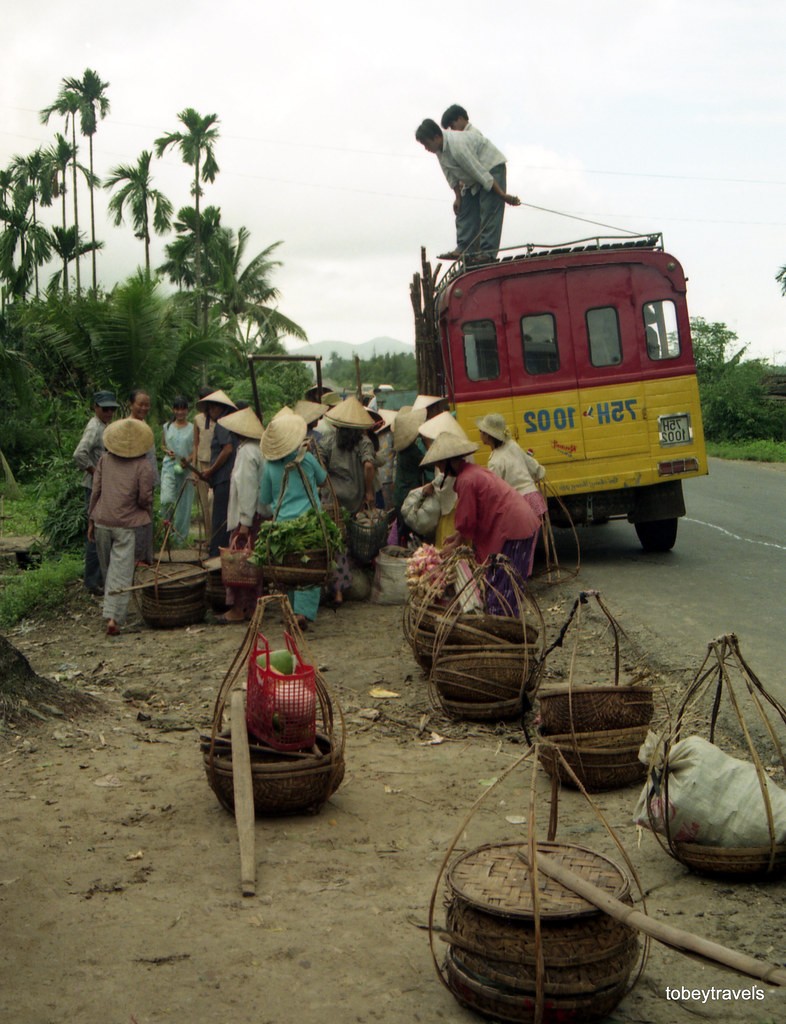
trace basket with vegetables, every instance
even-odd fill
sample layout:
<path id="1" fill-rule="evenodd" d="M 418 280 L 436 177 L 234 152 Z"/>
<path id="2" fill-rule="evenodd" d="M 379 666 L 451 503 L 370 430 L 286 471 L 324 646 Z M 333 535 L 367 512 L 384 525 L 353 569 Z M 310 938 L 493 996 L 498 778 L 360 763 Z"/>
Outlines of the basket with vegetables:
<path id="1" fill-rule="evenodd" d="M 313 508 L 302 515 L 290 520 L 276 520 L 262 523 L 256 541 L 254 556 L 255 563 L 264 567 L 264 579 L 278 590 L 285 590 L 324 585 L 333 566 L 335 554 L 343 545 L 341 533 L 332 519 Z"/>

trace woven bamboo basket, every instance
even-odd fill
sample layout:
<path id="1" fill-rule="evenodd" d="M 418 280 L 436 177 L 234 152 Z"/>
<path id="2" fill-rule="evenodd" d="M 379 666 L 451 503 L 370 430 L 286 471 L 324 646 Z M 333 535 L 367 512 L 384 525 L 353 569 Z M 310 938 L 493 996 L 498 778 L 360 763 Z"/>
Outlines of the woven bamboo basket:
<path id="1" fill-rule="evenodd" d="M 501 722 L 508 722 L 520 719 L 529 706 L 525 704 L 524 700 L 521 696 L 510 700 L 500 700 L 487 703 L 481 703 L 452 700 L 444 698 L 440 699 L 440 707 L 448 715 L 458 719 L 474 721 Z"/>
<path id="2" fill-rule="evenodd" d="M 495 1019 L 534 1022 L 540 951 L 545 1011 L 543 1021 L 595 1021 L 610 1013 L 624 995 L 640 952 L 636 931 L 615 920 L 549 878 L 538 878 L 538 935 L 528 866 L 519 860 L 516 851 L 528 849 L 526 843 L 507 843 L 480 847 L 456 859 L 446 876 L 448 896 L 446 939 L 450 944 L 443 968 L 448 986 L 461 1003 Z M 561 862 L 623 902 L 631 903 L 628 879 L 612 861 L 585 848 L 568 844 L 539 842 L 538 850 Z"/>
<path id="3" fill-rule="evenodd" d="M 786 872 L 786 845 L 776 845 L 772 850 L 768 847 L 732 848 L 706 846 L 694 843 L 682 843 L 674 842 L 675 857 L 694 871 L 704 874 L 730 878 L 750 877 L 757 878 L 781 876 Z"/>
<path id="4" fill-rule="evenodd" d="M 573 623 L 577 623 L 568 685 L 550 687 L 545 685 L 539 689 L 538 696 L 541 732 L 545 734 L 587 733 L 636 728 L 647 725 L 651 721 L 654 711 L 653 689 L 649 685 L 623 684 L 620 677 L 620 636 L 625 634 L 597 591 L 582 591 L 575 600 L 569 614 L 556 639 L 544 654 L 544 663 L 555 649 L 563 646 L 567 632 Z M 581 632 L 579 625 L 584 605 L 589 603 L 590 598 L 594 598 L 606 619 L 613 641 L 612 664 L 608 674 L 612 681 L 605 685 L 586 684 L 576 685 L 573 678 L 574 662 L 579 648 Z"/>
<path id="5" fill-rule="evenodd" d="M 653 688 L 648 686 L 579 686 L 541 687 L 538 696 L 542 733 L 552 734 L 633 728 L 646 725 L 651 721 L 654 711 Z"/>
<path id="6" fill-rule="evenodd" d="M 226 597 L 226 588 L 222 581 L 221 568 L 208 571 L 207 576 L 205 597 L 208 606 L 213 612 L 222 613 L 227 610 Z"/>
<path id="7" fill-rule="evenodd" d="M 769 825 L 770 840 L 767 844 L 748 847 L 727 847 L 681 842 L 671 832 L 671 814 L 665 815 L 665 837 L 659 833 L 649 803 L 652 791 L 648 791 L 647 809 L 655 836 L 670 855 L 693 871 L 713 877 L 771 880 L 782 877 L 786 872 L 786 845 L 780 843 L 772 818 L 773 813 L 765 764 L 777 762 L 786 773 L 786 759 L 781 738 L 786 719 L 786 709 L 765 687 L 743 656 L 735 634 L 726 634 L 710 642 L 703 662 L 685 693 L 670 734 L 665 740 L 665 759 L 660 765 L 649 765 L 660 774 L 661 799 L 669 807 L 669 752 L 698 713 L 710 743 L 715 743 L 719 716 L 725 696 L 747 745 L 748 759 L 755 768 Z M 720 807 L 721 814 L 734 811 L 734 807 Z"/>
<path id="8" fill-rule="evenodd" d="M 538 746 L 538 758 L 548 774 L 552 776 L 556 773 L 564 784 L 576 787 L 576 780 L 567 769 L 567 765 L 587 792 L 597 792 L 621 788 L 643 780 L 647 772 L 647 766 L 638 759 L 639 750 L 647 734 L 647 726 L 637 728 L 581 733 L 542 736 Z"/>
<path id="9" fill-rule="evenodd" d="M 254 740 L 249 742 L 255 815 L 266 816 L 318 812 L 340 785 L 344 775 L 345 726 L 340 705 L 332 699 L 323 678 L 307 648 L 307 644 L 287 598 L 282 594 L 272 594 L 260 598 L 243 640 L 220 686 L 214 709 L 212 731 L 208 742 L 203 744 L 204 765 L 209 785 L 224 808 L 233 812 L 234 798 L 231 741 L 226 744 L 225 715 L 231 692 L 247 678 L 249 658 L 253 656 L 266 610 L 270 605 L 279 607 L 285 632 L 291 636 L 304 661 L 315 666 L 317 753 L 275 751 Z"/>
<path id="10" fill-rule="evenodd" d="M 531 622 L 523 623 L 519 618 L 482 614 L 452 615 L 446 607 L 413 604 L 411 610 L 412 628 L 434 635 L 441 634 L 443 642 L 451 645 L 486 646 L 526 643 L 532 645 L 536 643 L 539 633 L 537 626 Z"/>
<path id="11" fill-rule="evenodd" d="M 281 564 L 265 563 L 263 568 L 265 584 L 271 584 L 275 589 L 283 591 L 324 585 L 329 577 L 331 566 L 327 551 L 323 549 L 314 549 L 303 553 L 286 555 Z"/>
<path id="12" fill-rule="evenodd" d="M 142 617 L 147 624 L 154 628 L 175 628 L 196 624 L 204 620 L 206 609 L 206 572 L 201 566 L 181 564 L 171 567 L 140 567 L 137 571 L 137 582 L 145 585 L 135 593 Z"/>
<path id="13" fill-rule="evenodd" d="M 512 700 L 530 687 L 537 663 L 534 657 L 528 659 L 528 649 L 514 646 L 504 648 L 463 648 L 461 653 L 446 653 L 442 648 L 433 665 L 431 680 L 441 698 L 472 703 L 488 703 L 495 700 Z"/>
<path id="14" fill-rule="evenodd" d="M 390 529 L 388 514 L 381 510 L 375 510 L 371 513 L 362 512 L 355 515 L 349 522 L 347 528 L 347 543 L 349 551 L 356 561 L 367 564 L 373 560 L 387 541 L 387 537 Z"/>
<path id="15" fill-rule="evenodd" d="M 327 737 L 318 735 L 317 740 L 320 756 L 295 760 L 272 750 L 266 754 L 254 749 L 251 753 L 251 766 L 255 813 L 258 816 L 274 816 L 301 813 L 317 813 L 334 792 L 338 789 L 343 779 L 345 767 L 342 750 L 335 750 Z M 230 743 L 228 748 L 223 746 L 219 752 L 207 750 L 204 754 L 204 764 L 208 782 L 223 808 L 234 813 L 233 769 Z"/>

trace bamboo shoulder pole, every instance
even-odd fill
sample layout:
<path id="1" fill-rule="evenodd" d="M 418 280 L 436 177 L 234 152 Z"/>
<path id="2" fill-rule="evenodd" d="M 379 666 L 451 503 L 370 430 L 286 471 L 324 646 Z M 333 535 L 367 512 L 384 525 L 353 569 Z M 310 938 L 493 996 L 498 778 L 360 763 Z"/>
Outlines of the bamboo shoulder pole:
<path id="1" fill-rule="evenodd" d="M 786 986 L 786 969 L 775 966 L 663 923 L 618 901 L 593 884 L 540 851 L 537 854 L 537 870 L 560 883 L 615 919 L 646 934 L 660 942 L 679 951 L 696 955 L 738 972 L 776 986 Z M 521 851 L 517 851 L 519 858 L 531 868 L 528 857 Z"/>
<path id="2" fill-rule="evenodd" d="M 231 725 L 234 808 L 240 851 L 241 887 L 243 896 L 254 896 L 256 888 L 255 840 L 254 831 L 254 802 L 250 755 L 245 710 L 245 692 L 241 689 L 234 689 L 231 696 Z"/>

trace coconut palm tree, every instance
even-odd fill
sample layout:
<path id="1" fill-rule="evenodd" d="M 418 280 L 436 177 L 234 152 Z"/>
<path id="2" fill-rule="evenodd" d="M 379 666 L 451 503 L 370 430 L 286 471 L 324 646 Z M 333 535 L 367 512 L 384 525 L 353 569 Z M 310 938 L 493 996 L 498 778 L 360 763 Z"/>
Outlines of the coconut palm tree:
<path id="1" fill-rule="evenodd" d="M 155 233 L 162 234 L 171 227 L 173 208 L 168 198 L 152 186 L 150 171 L 151 153 L 145 149 L 140 155 L 136 165 L 119 165 L 112 169 L 104 185 L 107 189 L 120 187 L 109 200 L 109 210 L 114 216 L 114 222 L 118 227 L 122 222 L 125 205 L 129 208 L 135 235 L 144 242 L 146 274 L 150 274 L 150 210 L 152 206 L 152 226 Z"/>
<path id="2" fill-rule="evenodd" d="M 96 245 L 94 198 L 95 185 L 100 184 L 94 174 L 93 137 L 97 130 L 97 121 L 104 118 L 109 111 L 109 101 L 104 92 L 110 84 L 101 80 L 97 72 L 87 68 L 81 78 L 63 78 L 63 86 L 65 90 L 76 95 L 79 99 L 80 132 L 89 138 L 90 202 L 92 252 L 92 285 L 94 295 L 97 289 L 96 251 L 101 247 Z"/>
<path id="3" fill-rule="evenodd" d="M 12 159 L 11 169 L 18 184 L 32 187 L 32 227 L 33 235 L 38 241 L 39 250 L 33 262 L 35 289 L 35 297 L 39 298 L 39 265 L 50 257 L 46 233 L 42 234 L 38 230 L 38 214 L 37 205 L 50 206 L 53 198 L 51 167 L 45 150 L 40 147 L 24 157 L 18 155 Z M 43 242 L 44 252 L 40 248 Z"/>
<path id="4" fill-rule="evenodd" d="M 54 113 L 64 117 L 67 131 L 70 123 L 71 131 L 71 157 L 73 200 L 74 222 L 75 236 L 79 235 L 77 172 L 76 116 L 79 112 L 81 107 L 81 99 L 78 93 L 65 87 L 65 83 L 61 83 L 61 89 L 53 104 L 41 111 L 40 115 L 43 123 L 47 124 Z M 75 262 L 77 296 L 81 295 L 81 283 L 79 257 L 78 251 Z"/>
<path id="5" fill-rule="evenodd" d="M 73 262 L 78 267 L 78 258 L 93 251 L 94 247 L 103 248 L 104 242 L 85 241 L 82 235 L 77 243 L 76 229 L 73 225 L 64 229 L 58 226 L 53 226 L 51 233 L 51 250 L 62 262 L 63 268 L 53 274 L 47 286 L 47 293 L 51 295 L 57 292 L 62 283 L 63 294 L 68 295 L 68 265 Z"/>
<path id="6" fill-rule="evenodd" d="M 212 301 L 216 304 L 243 352 L 247 354 L 256 346 L 288 335 L 307 341 L 305 330 L 279 312 L 275 305 L 281 294 L 270 282 L 271 273 L 282 263 L 271 258 L 281 242 L 274 243 L 256 255 L 243 268 L 243 261 L 250 234 L 246 227 L 241 227 L 236 236 L 232 229 L 222 227 L 216 234 L 208 251 L 210 262 L 215 269 L 210 285 Z"/>
<path id="7" fill-rule="evenodd" d="M 218 118 L 216 114 L 202 116 L 192 108 L 187 108 L 177 115 L 186 131 L 167 133 L 155 141 L 156 153 L 159 159 L 167 149 L 172 146 L 179 148 L 183 161 L 194 168 L 194 176 L 191 191 L 194 198 L 195 216 L 195 242 L 194 263 L 197 319 L 200 311 L 199 291 L 202 283 L 202 252 L 200 202 L 202 191 L 200 182 L 213 182 L 219 170 L 214 153 L 214 144 L 218 138 Z"/>
<path id="8" fill-rule="evenodd" d="M 5 226 L 0 235 L 0 275 L 7 281 L 7 293 L 17 300 L 24 303 L 34 275 L 37 281 L 37 267 L 49 258 L 51 247 L 50 235 L 44 226 L 37 222 L 34 215 L 36 189 L 22 179 L 17 179 L 11 192 L 6 189 L 4 200 L 0 205 L 0 220 Z"/>
<path id="9" fill-rule="evenodd" d="M 127 393 L 143 380 L 153 399 L 155 410 L 162 414 L 175 394 L 194 392 L 201 381 L 202 366 L 212 360 L 226 358 L 227 349 L 218 331 L 198 332 L 176 296 L 166 296 L 152 278 L 141 269 L 129 280 L 115 287 L 109 296 L 98 300 L 86 299 L 80 304 L 53 299 L 48 303 L 37 336 L 40 343 L 57 354 L 77 374 L 96 384 L 110 380 L 120 393 Z"/>

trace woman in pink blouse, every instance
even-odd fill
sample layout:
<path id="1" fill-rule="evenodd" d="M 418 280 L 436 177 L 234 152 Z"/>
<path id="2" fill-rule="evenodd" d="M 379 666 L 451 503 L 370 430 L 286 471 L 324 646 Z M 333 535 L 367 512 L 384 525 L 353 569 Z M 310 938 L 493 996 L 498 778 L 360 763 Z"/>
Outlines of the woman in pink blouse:
<path id="1" fill-rule="evenodd" d="M 517 605 L 510 576 L 494 556 L 503 555 L 519 577 L 522 587 L 529 574 L 531 551 L 537 537 L 540 521 L 523 496 L 503 480 L 484 467 L 465 461 L 465 457 L 478 450 L 478 445 L 449 433 L 443 433 L 438 436 L 421 462 L 422 466 L 436 466 L 447 475 L 455 477 L 454 488 L 457 498 L 455 517 L 456 532 L 446 539 L 442 549 L 449 552 L 462 544 L 471 543 L 479 562 L 488 561 L 487 581 L 488 587 L 487 607 L 491 614 L 517 614 Z"/>

